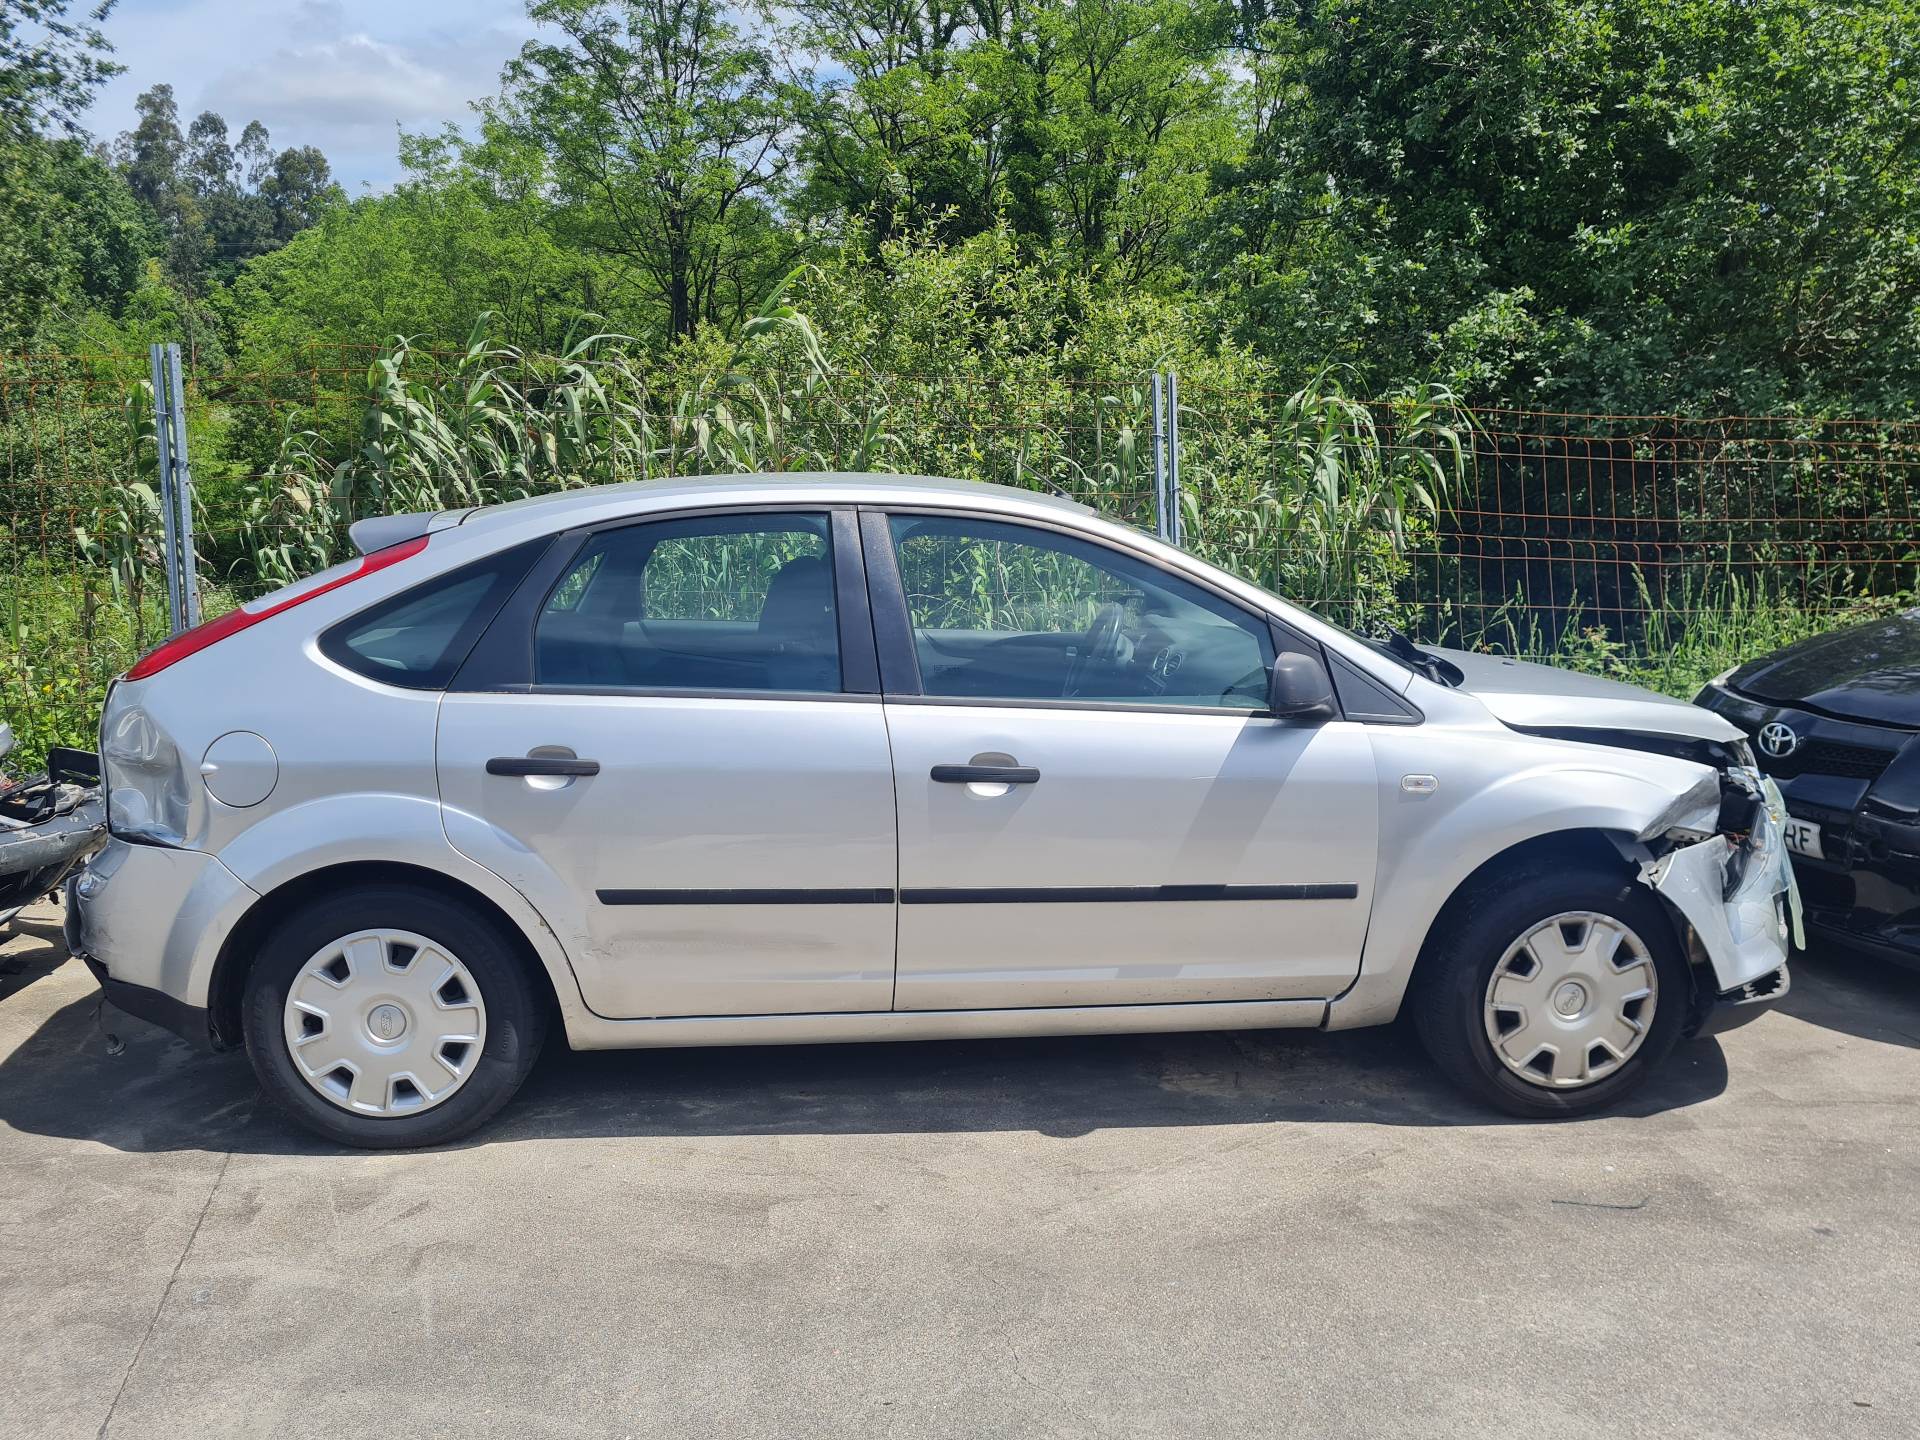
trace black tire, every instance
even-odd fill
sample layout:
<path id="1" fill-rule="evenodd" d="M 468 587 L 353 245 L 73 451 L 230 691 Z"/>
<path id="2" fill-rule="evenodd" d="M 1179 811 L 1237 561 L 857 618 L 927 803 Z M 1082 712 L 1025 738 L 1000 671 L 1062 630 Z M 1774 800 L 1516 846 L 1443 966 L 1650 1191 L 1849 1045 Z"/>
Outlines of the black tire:
<path id="1" fill-rule="evenodd" d="M 1421 961 L 1409 997 L 1415 1029 L 1441 1073 L 1472 1096 L 1507 1113 L 1527 1118 L 1569 1118 L 1606 1109 L 1622 1100 L 1665 1060 L 1682 1034 L 1692 999 L 1690 973 L 1672 920 L 1658 898 L 1626 873 L 1563 865 L 1525 868 L 1505 873 L 1450 908 L 1438 922 L 1444 928 Z M 1622 921 L 1640 939 L 1654 963 L 1657 986 L 1653 1017 L 1639 1045 L 1613 1073 L 1577 1089 L 1546 1088 L 1515 1075 L 1500 1059 L 1487 1032 L 1484 1006 L 1494 969 L 1516 939 L 1557 914 L 1590 911 Z"/>
<path id="2" fill-rule="evenodd" d="M 262 946 L 247 979 L 242 1010 L 246 1048 L 263 1090 L 282 1110 L 308 1130 L 339 1144 L 368 1149 L 399 1149 L 439 1145 L 468 1134 L 490 1118 L 515 1095 L 537 1057 L 545 1037 L 549 1010 L 519 954 L 495 926 L 458 902 L 428 889 L 397 883 L 357 887 L 308 901 L 279 921 Z M 417 1114 L 387 1117 L 357 1114 L 329 1102 L 307 1083 L 290 1057 L 282 1020 L 289 990 L 307 961 L 332 940 L 380 926 L 409 931 L 449 947 L 479 986 L 486 1013 L 485 1040 L 473 1073 L 450 1098 Z"/>

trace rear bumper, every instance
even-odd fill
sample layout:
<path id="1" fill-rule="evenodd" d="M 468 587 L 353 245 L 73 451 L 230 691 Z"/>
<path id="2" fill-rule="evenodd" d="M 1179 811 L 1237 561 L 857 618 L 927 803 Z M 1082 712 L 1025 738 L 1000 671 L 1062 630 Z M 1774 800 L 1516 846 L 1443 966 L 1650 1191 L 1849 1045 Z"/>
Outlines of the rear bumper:
<path id="1" fill-rule="evenodd" d="M 186 1004 L 161 991 L 114 979 L 100 960 L 80 953 L 80 957 L 99 983 L 106 1001 L 124 1013 L 162 1027 L 204 1051 L 212 1052 L 215 1048 L 208 1010 Z"/>
<path id="2" fill-rule="evenodd" d="M 208 1010 L 212 971 L 226 938 L 257 896 L 212 854 L 111 840 L 68 884 L 64 930 L 68 951 L 86 961 L 115 1007 L 173 1030 L 198 1045 L 213 1046 Z"/>

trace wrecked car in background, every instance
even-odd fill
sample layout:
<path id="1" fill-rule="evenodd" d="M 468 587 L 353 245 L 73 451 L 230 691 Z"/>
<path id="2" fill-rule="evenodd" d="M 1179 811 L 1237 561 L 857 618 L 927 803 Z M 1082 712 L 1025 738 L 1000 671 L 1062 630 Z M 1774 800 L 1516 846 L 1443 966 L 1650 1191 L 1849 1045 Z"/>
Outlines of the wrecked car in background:
<path id="1" fill-rule="evenodd" d="M 1785 832 L 1806 902 L 1808 928 L 1823 939 L 1910 966 L 1920 966 L 1920 610 L 1910 610 L 1818 636 L 1727 671 L 1703 688 L 1695 702 L 1725 718 L 1753 739 L 1758 767 L 1779 783 L 1789 817 Z"/>
<path id="2" fill-rule="evenodd" d="M 18 779 L 0 773 L 0 929 L 10 924 L 25 906 L 58 890 L 71 873 L 104 843 L 106 824 L 98 787 L 98 759 L 93 753 L 55 746 L 49 753 L 47 770 Z M 15 743 L 11 727 L 0 723 L 0 762 L 12 753 Z"/>
<path id="3" fill-rule="evenodd" d="M 436 1144 L 474 1129 L 512 1097 L 555 1017 L 572 1046 L 600 1048 L 1370 1025 L 1409 1011 L 1439 1068 L 1481 1100 L 1522 1116 L 1580 1115 L 1620 1100 L 1688 1033 L 1738 1022 L 1785 994 L 1793 895 L 1778 806 L 1737 727 L 1705 710 L 1606 681 L 1500 659 L 1364 639 L 1080 505 L 1029 491 L 904 476 L 723 476 L 571 491 L 500 506 L 359 522 L 360 557 L 172 639 L 113 685 L 101 724 L 112 839 L 72 886 L 67 937 L 117 1003 L 213 1048 L 245 1047 L 268 1096 L 318 1134 L 368 1148 Z"/>

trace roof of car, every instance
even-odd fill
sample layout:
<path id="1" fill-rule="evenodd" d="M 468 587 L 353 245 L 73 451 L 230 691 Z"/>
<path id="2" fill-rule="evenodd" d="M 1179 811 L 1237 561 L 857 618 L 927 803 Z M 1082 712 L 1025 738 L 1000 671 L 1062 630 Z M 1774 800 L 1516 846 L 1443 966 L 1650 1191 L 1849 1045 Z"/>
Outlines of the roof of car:
<path id="1" fill-rule="evenodd" d="M 929 476 L 870 473 L 790 472 L 677 477 L 586 487 L 553 492 L 466 512 L 457 523 L 525 518 L 540 511 L 562 516 L 571 510 L 602 510 L 610 504 L 630 498 L 647 502 L 642 508 L 671 508 L 682 502 L 754 503 L 764 498 L 777 500 L 788 492 L 803 494 L 807 500 L 879 503 L 893 502 L 912 503 L 934 499 L 969 500 L 997 505 L 1034 506 L 1085 514 L 1094 512 L 1079 501 L 1030 489 Z"/>

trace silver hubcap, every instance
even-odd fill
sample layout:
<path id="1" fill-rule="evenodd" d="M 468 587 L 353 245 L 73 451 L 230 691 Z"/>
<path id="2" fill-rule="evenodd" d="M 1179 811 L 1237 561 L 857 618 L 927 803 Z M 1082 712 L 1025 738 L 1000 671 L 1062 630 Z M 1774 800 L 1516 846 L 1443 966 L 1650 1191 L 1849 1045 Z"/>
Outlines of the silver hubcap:
<path id="1" fill-rule="evenodd" d="M 344 936 L 313 954 L 291 985 L 284 1011 L 285 1038 L 296 1069 L 316 1092 L 338 1107 L 364 1115 L 389 1116 L 420 1112 L 451 1098 L 476 1069 L 486 1038 L 486 1015 L 481 991 L 464 965 L 436 942 L 411 932 L 378 928 Z"/>
<path id="2" fill-rule="evenodd" d="M 1617 1071 L 1637 1050 L 1651 1025 L 1657 998 L 1657 977 L 1650 951 L 1632 930 L 1612 917 L 1592 912 L 1567 912 L 1552 917 L 1518 937 L 1495 966 L 1485 996 L 1485 1027 L 1496 1055 L 1509 1070 L 1530 1083 L 1552 1088 L 1574 1088 L 1598 1082 Z"/>

